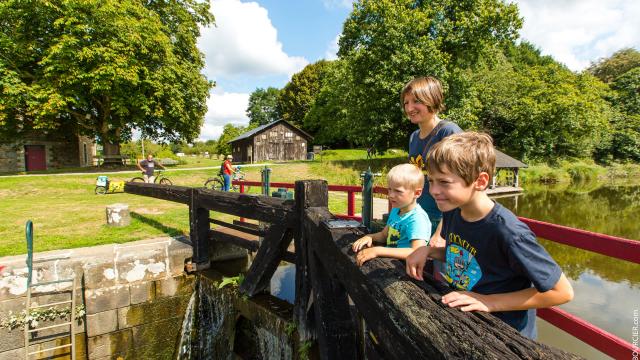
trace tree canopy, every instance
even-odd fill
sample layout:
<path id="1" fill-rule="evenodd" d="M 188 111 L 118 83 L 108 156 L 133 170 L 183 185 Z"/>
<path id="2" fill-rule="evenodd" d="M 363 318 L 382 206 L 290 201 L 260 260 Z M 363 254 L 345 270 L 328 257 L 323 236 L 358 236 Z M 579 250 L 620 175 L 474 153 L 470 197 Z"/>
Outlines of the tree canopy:
<path id="1" fill-rule="evenodd" d="M 258 88 L 250 95 L 247 108 L 246 113 L 250 120 L 250 124 L 257 126 L 261 126 L 280 119 L 281 117 L 277 105 L 278 97 L 280 93 L 279 89 L 273 87 L 269 87 L 266 89 Z"/>
<path id="2" fill-rule="evenodd" d="M 99 138 L 105 145 L 129 139 L 134 128 L 141 129 L 146 137 L 170 141 L 182 139 L 193 140 L 199 133 L 206 110 L 206 102 L 211 84 L 200 72 L 204 65 L 203 57 L 196 45 L 200 26 L 207 26 L 213 21 L 208 2 L 193 0 L 162 1 L 110 0 L 69 0 L 53 2 L 7 0 L 0 3 L 0 109 L 0 130 L 6 137 L 34 129 L 64 129 Z"/>

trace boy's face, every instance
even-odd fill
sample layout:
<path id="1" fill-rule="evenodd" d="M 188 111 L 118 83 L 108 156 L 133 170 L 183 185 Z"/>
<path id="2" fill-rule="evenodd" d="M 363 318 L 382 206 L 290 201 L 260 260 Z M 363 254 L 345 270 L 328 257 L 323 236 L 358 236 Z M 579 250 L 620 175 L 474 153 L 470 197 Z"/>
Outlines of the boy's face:
<path id="1" fill-rule="evenodd" d="M 406 186 L 391 181 L 388 185 L 388 198 L 393 208 L 398 208 L 402 209 L 414 203 L 419 196 L 422 192 L 422 189 L 412 189 Z"/>
<path id="2" fill-rule="evenodd" d="M 411 93 L 407 93 L 404 97 L 404 110 L 410 121 L 414 124 L 419 124 L 433 118 L 434 113 L 430 112 L 427 106 L 424 104 Z"/>
<path id="3" fill-rule="evenodd" d="M 428 177 L 429 185 L 429 192 L 436 202 L 438 209 L 443 212 L 449 211 L 461 207 L 470 202 L 477 187 L 477 181 L 469 185 L 467 185 L 462 177 L 450 171 L 445 167 L 441 173 L 435 169 L 431 171 Z"/>

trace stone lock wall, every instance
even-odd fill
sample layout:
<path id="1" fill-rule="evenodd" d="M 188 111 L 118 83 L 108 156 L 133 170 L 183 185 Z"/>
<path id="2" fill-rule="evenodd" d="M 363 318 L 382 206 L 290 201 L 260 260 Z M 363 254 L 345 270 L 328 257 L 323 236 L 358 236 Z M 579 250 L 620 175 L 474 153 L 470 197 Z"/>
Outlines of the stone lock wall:
<path id="1" fill-rule="evenodd" d="M 87 312 L 76 331 L 76 354 L 78 359 L 174 359 L 179 340 L 183 317 L 194 287 L 194 276 L 183 273 L 185 261 L 193 256 L 191 245 L 184 240 L 171 238 L 158 238 L 135 242 L 35 254 L 35 258 L 64 254 L 69 254 L 69 259 L 34 264 L 34 283 L 56 279 L 75 274 L 79 279 L 77 291 L 77 304 L 84 304 Z M 0 318 L 6 318 L 10 312 L 16 314 L 25 309 L 27 268 L 24 255 L 0 258 Z M 12 329 L 0 328 L 0 360 L 24 358 L 24 330 L 20 328 Z M 57 290 L 69 290 L 50 285 L 37 287 L 35 291 L 47 293 L 33 298 L 35 303 L 52 302 L 65 296 Z M 48 347 L 65 343 L 61 340 L 55 340 L 41 345 Z M 43 352 L 40 358 L 48 358 L 56 354 Z M 43 322 L 38 327 L 48 326 L 54 322 Z M 37 335 L 47 335 L 43 331 Z M 65 354 L 66 350 L 57 353 Z M 65 356 L 56 359 L 70 358 Z"/>

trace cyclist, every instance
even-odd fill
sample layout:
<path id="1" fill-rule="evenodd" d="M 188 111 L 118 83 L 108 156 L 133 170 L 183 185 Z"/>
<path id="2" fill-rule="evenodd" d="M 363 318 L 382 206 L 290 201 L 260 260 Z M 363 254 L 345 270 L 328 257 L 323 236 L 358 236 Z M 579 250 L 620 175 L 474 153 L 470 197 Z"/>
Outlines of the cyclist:
<path id="1" fill-rule="evenodd" d="M 144 173 L 143 177 L 146 183 L 154 183 L 155 178 L 154 173 L 155 167 L 156 165 L 166 170 L 166 169 L 161 163 L 153 159 L 153 154 L 150 153 L 147 155 L 147 159 L 140 161 L 137 165 L 140 170 Z"/>
<path id="2" fill-rule="evenodd" d="M 233 168 L 232 163 L 233 158 L 231 154 L 227 155 L 226 159 L 222 165 L 222 173 L 224 181 L 224 184 L 223 191 L 228 191 L 230 190 L 231 180 L 231 175 L 235 173 L 236 172 Z"/>

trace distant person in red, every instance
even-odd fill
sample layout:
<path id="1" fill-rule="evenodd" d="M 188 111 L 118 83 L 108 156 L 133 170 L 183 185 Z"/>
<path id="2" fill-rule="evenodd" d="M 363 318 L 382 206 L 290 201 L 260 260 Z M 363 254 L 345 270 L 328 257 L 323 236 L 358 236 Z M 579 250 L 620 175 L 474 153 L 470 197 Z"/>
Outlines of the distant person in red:
<path id="1" fill-rule="evenodd" d="M 162 169 L 166 169 L 162 164 L 154 159 L 152 154 L 148 154 L 146 160 L 141 160 L 137 165 L 139 169 L 143 172 L 143 177 L 146 183 L 153 183 L 155 180 L 154 172 L 156 165 L 162 168 Z"/>
<path id="2" fill-rule="evenodd" d="M 231 180 L 231 175 L 236 172 L 235 171 L 232 166 L 232 162 L 233 158 L 232 155 L 227 155 L 226 159 L 223 164 L 223 174 L 224 184 L 223 191 L 228 191 L 230 190 Z"/>

